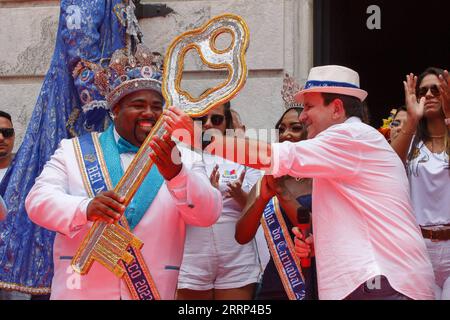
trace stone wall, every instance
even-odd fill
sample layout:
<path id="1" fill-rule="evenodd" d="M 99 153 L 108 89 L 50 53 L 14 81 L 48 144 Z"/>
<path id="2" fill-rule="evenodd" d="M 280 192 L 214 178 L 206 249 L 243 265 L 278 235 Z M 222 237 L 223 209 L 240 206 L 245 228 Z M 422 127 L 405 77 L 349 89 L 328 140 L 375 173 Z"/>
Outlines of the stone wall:
<path id="1" fill-rule="evenodd" d="M 224 13 L 233 13 L 242 16 L 249 26 L 251 39 L 247 57 L 249 75 L 246 85 L 232 103 L 233 107 L 239 111 L 247 128 L 272 128 L 283 110 L 280 92 L 284 73 L 288 72 L 303 82 L 312 63 L 312 30 L 313 0 L 199 0 L 195 1 L 183 0 L 161 1 L 146 0 L 141 2 L 164 3 L 175 11 L 167 17 L 147 18 L 140 21 L 144 36 L 144 42 L 153 49 L 164 53 L 173 38 L 183 32 L 200 26 L 212 17 Z M 21 142 L 29 120 L 53 52 L 59 16 L 59 1 L 18 1 L 0 0 L 0 109 L 11 113 L 17 131 L 15 151 Z M 225 74 L 207 70 L 198 58 L 193 55 L 188 56 L 182 86 L 196 94 L 207 88 L 219 83 L 223 80 Z"/>

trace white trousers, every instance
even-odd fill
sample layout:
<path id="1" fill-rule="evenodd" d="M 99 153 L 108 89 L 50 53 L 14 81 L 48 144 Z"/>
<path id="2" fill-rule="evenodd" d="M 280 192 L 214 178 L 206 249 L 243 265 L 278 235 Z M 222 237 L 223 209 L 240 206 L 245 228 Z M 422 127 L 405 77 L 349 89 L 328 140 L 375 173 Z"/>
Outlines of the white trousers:
<path id="1" fill-rule="evenodd" d="M 436 295 L 436 299 L 441 300 L 450 300 L 450 240 L 444 241 L 440 241 L 434 242 L 428 239 L 425 239 L 426 244 L 434 270 L 436 281 L 435 291 Z"/>

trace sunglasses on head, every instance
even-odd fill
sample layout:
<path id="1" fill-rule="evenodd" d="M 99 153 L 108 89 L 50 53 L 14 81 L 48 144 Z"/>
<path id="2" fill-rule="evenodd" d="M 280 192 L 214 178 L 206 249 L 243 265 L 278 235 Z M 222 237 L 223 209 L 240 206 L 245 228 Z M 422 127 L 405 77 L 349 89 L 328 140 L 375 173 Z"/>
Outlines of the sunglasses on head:
<path id="1" fill-rule="evenodd" d="M 0 128 L 0 132 L 3 136 L 5 138 L 9 138 L 13 136 L 14 134 L 14 128 Z"/>
<path id="2" fill-rule="evenodd" d="M 430 90 L 432 95 L 436 97 L 440 96 L 440 94 L 439 89 L 437 85 L 432 85 L 430 86 L 426 86 L 419 88 L 418 95 L 419 98 L 425 97 L 428 91 L 429 90 Z"/>
<path id="3" fill-rule="evenodd" d="M 214 114 L 209 116 L 204 116 L 196 118 L 194 118 L 194 121 L 201 121 L 203 126 L 204 125 L 208 122 L 209 117 L 211 122 L 214 126 L 218 126 L 222 124 L 225 118 L 223 115 Z"/>

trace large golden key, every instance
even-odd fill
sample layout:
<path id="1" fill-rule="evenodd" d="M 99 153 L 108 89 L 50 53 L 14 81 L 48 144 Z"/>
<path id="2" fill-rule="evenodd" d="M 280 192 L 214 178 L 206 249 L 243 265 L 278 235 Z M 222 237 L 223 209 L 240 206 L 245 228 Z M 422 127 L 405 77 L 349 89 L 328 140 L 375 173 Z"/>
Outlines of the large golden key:
<path id="1" fill-rule="evenodd" d="M 209 21 L 201 28 L 187 32 L 176 38 L 169 47 L 165 56 L 162 90 L 167 105 L 175 105 L 191 116 L 197 116 L 205 114 L 211 109 L 233 98 L 243 86 L 247 77 L 247 70 L 245 60 L 245 55 L 249 42 L 249 32 L 246 23 L 238 15 L 226 14 L 214 18 Z M 99 262 L 120 277 L 125 274 L 120 261 L 130 264 L 133 258 L 127 251 L 130 245 L 139 250 L 143 244 L 126 227 L 126 219 L 122 217 L 122 228 L 118 223 L 111 225 L 96 221 L 83 241 L 72 261 L 72 266 L 77 273 L 86 274 L 94 261 Z M 181 84 L 184 60 L 186 53 L 192 49 L 197 50 L 203 62 L 210 68 L 228 70 L 228 78 L 223 84 L 208 90 L 198 98 L 194 99 L 189 93 L 181 90 Z M 153 162 L 149 156 L 153 152 L 149 144 L 154 135 L 161 137 L 166 134 L 161 116 L 144 142 L 124 175 L 114 190 L 118 195 L 126 197 L 123 205 L 127 206 L 152 166 Z M 231 34 L 232 40 L 230 46 L 223 50 L 217 49 L 216 42 L 218 36 L 223 33 Z"/>
<path id="2" fill-rule="evenodd" d="M 134 258 L 126 249 L 131 246 L 138 250 L 142 247 L 143 243 L 129 231 L 123 227 L 117 224 L 106 225 L 105 223 L 96 223 L 92 228 L 88 235 L 84 240 L 83 244 L 72 262 L 72 266 L 76 272 L 83 274 L 87 274 L 94 261 L 99 262 L 118 277 L 122 277 L 125 271 L 120 264 L 121 260 L 128 264 L 132 263 Z"/>

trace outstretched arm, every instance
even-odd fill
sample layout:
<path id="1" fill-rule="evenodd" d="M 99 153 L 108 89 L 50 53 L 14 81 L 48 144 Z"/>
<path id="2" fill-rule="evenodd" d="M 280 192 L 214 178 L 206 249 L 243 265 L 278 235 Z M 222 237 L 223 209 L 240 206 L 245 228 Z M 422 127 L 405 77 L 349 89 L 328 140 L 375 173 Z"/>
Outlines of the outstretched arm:
<path id="1" fill-rule="evenodd" d="M 266 171 L 270 171 L 272 165 L 272 161 L 271 157 L 272 153 L 271 145 L 263 141 L 259 141 L 246 138 L 240 138 L 228 136 L 214 136 L 213 140 L 205 150 L 205 152 L 222 157 L 231 161 L 257 169 L 261 169 Z M 201 135 L 195 129 L 193 119 L 176 107 L 172 106 L 164 111 L 165 128 L 172 134 L 172 137 L 180 141 L 193 147 L 197 150 L 201 150 L 201 140 L 200 142 Z"/>

